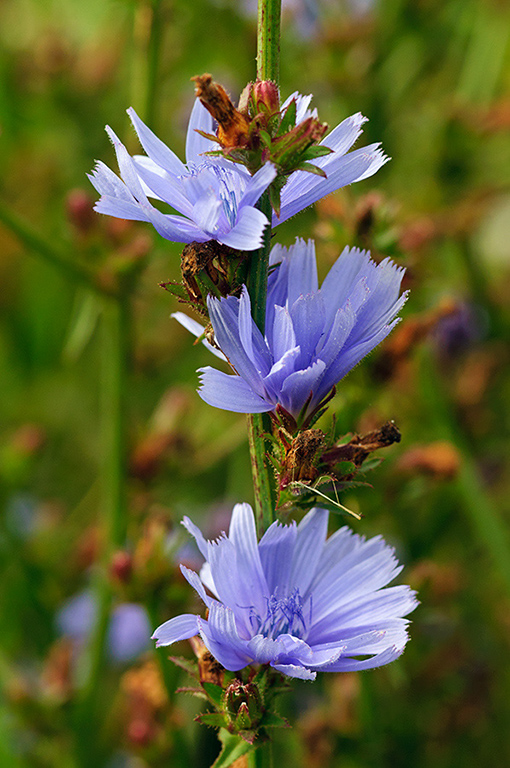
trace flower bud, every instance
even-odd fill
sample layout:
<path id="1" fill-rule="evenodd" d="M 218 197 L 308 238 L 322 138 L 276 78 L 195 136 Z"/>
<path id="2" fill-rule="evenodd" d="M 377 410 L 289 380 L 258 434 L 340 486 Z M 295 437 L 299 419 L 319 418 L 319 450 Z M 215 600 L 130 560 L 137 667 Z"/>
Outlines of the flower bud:
<path id="1" fill-rule="evenodd" d="M 252 93 L 252 98 L 253 102 L 256 107 L 257 112 L 266 111 L 271 114 L 278 112 L 280 108 L 279 101 L 279 93 L 278 86 L 274 82 L 267 80 L 258 80 L 253 84 Z"/>
<path id="2" fill-rule="evenodd" d="M 260 691 L 257 685 L 253 683 L 242 684 L 239 680 L 235 680 L 225 689 L 224 700 L 224 704 L 227 716 L 229 717 L 235 730 L 246 730 L 255 729 L 259 723 L 263 715 L 264 710 L 262 698 Z"/>

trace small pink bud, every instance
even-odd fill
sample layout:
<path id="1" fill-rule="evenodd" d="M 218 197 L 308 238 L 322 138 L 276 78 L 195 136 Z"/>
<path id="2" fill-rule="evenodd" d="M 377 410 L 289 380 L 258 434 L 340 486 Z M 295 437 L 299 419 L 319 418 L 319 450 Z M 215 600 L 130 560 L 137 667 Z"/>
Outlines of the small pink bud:
<path id="1" fill-rule="evenodd" d="M 273 81 L 267 81 L 257 80 L 253 85 L 252 97 L 258 111 L 265 110 L 271 114 L 278 112 L 280 108 L 280 103 L 278 86 Z"/>

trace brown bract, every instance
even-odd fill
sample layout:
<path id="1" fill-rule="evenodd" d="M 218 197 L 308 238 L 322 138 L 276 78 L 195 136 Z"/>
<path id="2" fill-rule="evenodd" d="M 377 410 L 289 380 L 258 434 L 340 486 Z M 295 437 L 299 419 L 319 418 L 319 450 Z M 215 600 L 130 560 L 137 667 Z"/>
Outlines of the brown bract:
<path id="1" fill-rule="evenodd" d="M 381 448 L 400 442 L 401 438 L 401 434 L 396 424 L 392 421 L 388 421 L 380 428 L 363 435 L 356 434 L 349 442 L 332 448 L 326 452 L 321 456 L 321 460 L 327 464 L 333 466 L 340 462 L 352 462 L 356 467 L 360 467 L 367 457 L 373 452 Z"/>
<path id="2" fill-rule="evenodd" d="M 224 150 L 246 146 L 248 140 L 249 124 L 247 117 L 237 110 L 230 99 L 224 88 L 213 80 L 209 73 L 190 78 L 195 82 L 195 91 L 196 95 L 218 124 L 217 138 Z"/>
<path id="3" fill-rule="evenodd" d="M 316 479 L 318 472 L 316 466 L 319 453 L 324 446 L 325 442 L 325 435 L 320 429 L 309 429 L 298 434 L 292 441 L 286 451 L 284 459 L 282 463 L 282 469 L 280 477 L 280 487 L 284 489 L 289 483 L 296 482 L 311 482 Z"/>
<path id="4" fill-rule="evenodd" d="M 225 669 L 213 656 L 202 641 L 197 635 L 189 639 L 190 644 L 198 660 L 199 674 L 201 683 L 212 683 L 216 685 L 222 686 Z"/>

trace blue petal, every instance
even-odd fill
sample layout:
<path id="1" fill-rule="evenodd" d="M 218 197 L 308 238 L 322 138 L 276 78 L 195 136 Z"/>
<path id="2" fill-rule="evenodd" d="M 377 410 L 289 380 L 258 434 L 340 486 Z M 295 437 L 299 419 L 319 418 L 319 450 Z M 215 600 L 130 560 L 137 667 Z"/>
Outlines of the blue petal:
<path id="1" fill-rule="evenodd" d="M 199 633 L 198 616 L 189 614 L 184 614 L 171 619 L 164 623 L 157 628 L 152 636 L 156 641 L 156 647 L 165 646 L 169 645 L 180 640 L 191 638 Z"/>
<path id="2" fill-rule="evenodd" d="M 218 603 L 212 603 L 207 622 L 199 618 L 200 634 L 206 646 L 217 661 L 229 670 L 236 671 L 248 665 L 252 660 L 247 650 L 247 643 L 240 638 L 237 631 L 234 614 L 230 609 Z"/>
<path id="3" fill-rule="evenodd" d="M 261 413 L 273 410 L 275 405 L 264 400 L 252 391 L 249 385 L 239 376 L 226 374 L 210 367 L 200 369 L 202 385 L 198 391 L 201 398 L 210 405 L 226 410 L 243 413 Z"/>
<path id="4" fill-rule="evenodd" d="M 171 314 L 171 318 L 175 319 L 187 330 L 194 335 L 197 339 L 203 336 L 205 329 L 202 325 L 182 312 L 176 312 Z M 201 342 L 213 355 L 226 362 L 226 358 L 221 351 L 211 344 L 204 338 Z"/>
<path id="5" fill-rule="evenodd" d="M 239 207 L 250 206 L 254 206 L 258 201 L 260 197 L 274 179 L 277 172 L 275 167 L 270 163 L 265 163 L 254 175 L 250 177 L 243 193 L 239 201 Z"/>
<path id="6" fill-rule="evenodd" d="M 201 553 L 207 561 L 209 554 L 209 543 L 204 537 L 202 533 L 198 527 L 185 515 L 181 523 L 186 529 L 194 538 Z"/>
<path id="7" fill-rule="evenodd" d="M 345 307 L 338 309 L 328 333 L 324 335 L 318 344 L 316 349 L 316 353 L 319 358 L 323 360 L 328 368 L 337 359 L 349 336 L 355 324 L 356 319 L 348 302 Z"/>
<path id="8" fill-rule="evenodd" d="M 370 258 L 369 253 L 355 248 L 350 249 L 346 247 L 342 252 L 327 274 L 321 286 L 320 291 L 323 297 L 325 305 L 328 309 L 328 319 L 332 320 L 338 308 L 342 307 L 351 296 L 353 285 L 363 276 L 370 272 L 376 265 Z"/>
<path id="9" fill-rule="evenodd" d="M 315 680 L 316 676 L 316 672 L 310 670 L 305 667 L 291 664 L 271 664 L 272 667 L 283 674 L 290 677 L 306 680 Z"/>
<path id="10" fill-rule="evenodd" d="M 264 574 L 258 549 L 257 536 L 253 511 L 248 503 L 234 505 L 229 532 L 229 539 L 234 544 L 236 552 L 237 573 L 240 583 L 239 587 L 246 596 L 241 598 L 244 604 L 255 605 L 261 612 L 266 606 L 265 601 L 270 595 Z"/>
<path id="11" fill-rule="evenodd" d="M 327 533 L 329 514 L 326 509 L 314 508 L 302 519 L 297 528 L 297 533 L 292 562 L 292 568 L 290 582 L 293 587 L 297 587 L 302 597 L 305 598 L 306 592 L 312 581 L 321 558 Z"/>
<path id="12" fill-rule="evenodd" d="M 212 188 L 208 188 L 205 192 L 194 204 L 192 218 L 200 229 L 210 235 L 210 239 L 215 239 L 217 234 L 220 215 L 223 210 L 222 202 L 217 196 L 215 192 Z"/>
<path id="13" fill-rule="evenodd" d="M 129 108 L 127 112 L 131 120 L 136 131 L 141 144 L 147 154 L 155 163 L 171 173 L 178 175 L 184 175 L 187 171 L 186 167 L 169 147 L 156 136 L 143 122 L 137 115 L 133 108 Z"/>
<path id="14" fill-rule="evenodd" d="M 336 672 L 359 671 L 376 668 L 387 664 L 398 658 L 402 653 L 404 648 L 393 646 L 386 649 L 380 653 L 368 659 L 362 660 L 357 660 L 350 658 L 341 658 L 329 666 L 321 671 Z"/>
<path id="15" fill-rule="evenodd" d="M 297 238 L 295 244 L 289 247 L 285 259 L 288 264 L 288 271 L 286 276 L 287 284 L 287 304 L 290 309 L 296 300 L 302 295 L 316 292 L 318 288 L 317 266 L 315 252 L 315 245 L 313 240 L 304 241 L 303 239 Z"/>
<path id="16" fill-rule="evenodd" d="M 196 591 L 199 595 L 208 608 L 211 604 L 213 602 L 212 598 L 207 595 L 205 591 L 204 586 L 201 581 L 197 574 L 193 571 L 185 566 L 181 564 L 180 567 L 181 571 L 188 582 Z"/>
<path id="17" fill-rule="evenodd" d="M 323 361 L 319 360 L 305 370 L 295 372 L 289 375 L 283 384 L 280 396 L 280 402 L 293 416 L 297 417 L 311 395 L 312 395 L 311 406 L 316 405 L 321 398 L 318 395 L 317 388 L 320 380 L 325 369 L 325 365 Z"/>
<path id="18" fill-rule="evenodd" d="M 325 318 L 325 313 L 323 300 L 320 292 L 304 296 L 300 296 L 293 304 L 290 312 L 297 341 L 301 349 L 302 356 L 297 362 L 296 367 L 303 368 L 307 367 L 312 362 L 315 350 L 324 332 Z"/>
<path id="19" fill-rule="evenodd" d="M 263 233 L 268 223 L 267 217 L 260 210 L 247 206 L 240 209 L 235 226 L 229 231 L 223 234 L 218 235 L 218 241 L 234 249 L 250 251 L 261 247 L 263 243 Z"/>
<path id="20" fill-rule="evenodd" d="M 290 350 L 296 346 L 296 338 L 290 314 L 285 306 L 274 306 L 274 320 L 270 329 L 266 323 L 266 335 L 275 361 L 279 360 Z"/>
<path id="21" fill-rule="evenodd" d="M 94 206 L 94 210 L 99 213 L 128 220 L 142 221 L 149 222 L 149 218 L 138 203 L 130 203 L 124 200 L 103 195 Z"/>
<path id="22" fill-rule="evenodd" d="M 264 534 L 259 544 L 259 552 L 269 591 L 272 594 L 276 592 L 283 595 L 287 594 L 292 565 L 292 556 L 294 551 L 297 529 L 293 520 L 291 525 L 283 525 L 277 522 L 273 523 Z"/>
<path id="23" fill-rule="evenodd" d="M 414 592 L 408 586 L 398 586 L 396 587 L 388 587 L 337 607 L 336 601 L 332 601 L 327 614 L 318 620 L 314 619 L 312 628 L 309 632 L 309 641 L 313 644 L 331 641 L 339 637 L 349 629 L 358 629 L 362 627 L 372 627 L 381 622 L 390 622 L 406 615 L 415 609 L 418 603 Z"/>
<path id="24" fill-rule="evenodd" d="M 382 163 L 378 153 L 368 147 L 342 156 L 328 155 L 329 164 L 324 166 L 327 175 L 327 179 L 302 171 L 296 171 L 282 191 L 280 216 L 273 215 L 273 226 L 277 225 L 334 191 L 354 182 L 365 178 L 379 168 Z"/>
<path id="25" fill-rule="evenodd" d="M 212 134 L 214 133 L 213 118 L 207 110 L 196 98 L 189 120 L 186 141 L 186 159 L 188 164 L 199 165 L 205 161 L 204 153 L 217 149 L 217 144 L 210 139 L 205 138 L 196 131 L 199 130 Z"/>
<path id="26" fill-rule="evenodd" d="M 101 161 L 97 161 L 94 169 L 92 173 L 87 176 L 97 191 L 102 195 L 117 198 L 127 202 L 137 202 L 122 180 L 109 168 Z"/>
<path id="27" fill-rule="evenodd" d="M 248 350 L 242 343 L 239 331 L 239 313 L 242 305 L 251 312 L 250 300 L 247 293 L 243 293 L 241 302 L 233 296 L 219 300 L 209 296 L 207 301 L 210 319 L 214 330 L 216 341 L 238 375 L 248 382 L 253 390 L 262 396 L 264 391 L 260 372 L 257 368 L 253 355 L 251 336 L 248 335 Z"/>
<path id="28" fill-rule="evenodd" d="M 367 340 L 362 342 L 351 348 L 344 348 L 340 352 L 336 360 L 330 363 L 320 383 L 320 398 L 324 397 L 331 389 L 335 385 L 345 376 L 370 352 L 388 335 L 399 320 L 382 328 L 379 332 Z M 346 345 L 347 347 L 349 343 L 349 338 Z"/>
<path id="29" fill-rule="evenodd" d="M 134 157 L 133 162 L 137 173 L 139 177 L 147 186 L 152 195 L 168 204 L 180 213 L 186 216 L 191 217 L 193 213 L 193 207 L 189 201 L 182 193 L 182 185 L 168 174 L 158 173 L 144 157 Z"/>
<path id="30" fill-rule="evenodd" d="M 263 382 L 269 400 L 276 402 L 281 401 L 282 388 L 285 380 L 291 376 L 295 372 L 296 366 L 296 362 L 301 355 L 301 350 L 298 345 L 285 352 L 281 358 L 275 362 L 267 376 L 264 377 Z"/>
<path id="31" fill-rule="evenodd" d="M 367 120 L 360 112 L 345 119 L 320 141 L 320 145 L 325 146 L 331 149 L 338 155 L 343 155 L 350 149 L 362 132 L 361 127 Z M 323 165 L 324 161 L 332 155 L 327 155 L 314 161 L 319 166 Z"/>

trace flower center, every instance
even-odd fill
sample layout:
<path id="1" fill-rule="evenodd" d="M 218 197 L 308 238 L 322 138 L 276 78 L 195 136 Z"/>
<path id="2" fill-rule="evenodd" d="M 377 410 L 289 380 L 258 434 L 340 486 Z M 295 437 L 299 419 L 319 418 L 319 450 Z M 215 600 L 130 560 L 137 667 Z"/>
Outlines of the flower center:
<path id="1" fill-rule="evenodd" d="M 278 596 L 277 591 L 267 599 L 267 609 L 264 619 L 252 608 L 250 615 L 250 620 L 255 632 L 273 640 L 281 634 L 289 634 L 300 639 L 306 634 L 307 626 L 311 619 L 311 599 L 309 604 L 308 619 L 305 619 L 303 601 L 297 587 L 290 595 L 282 598 Z"/>

